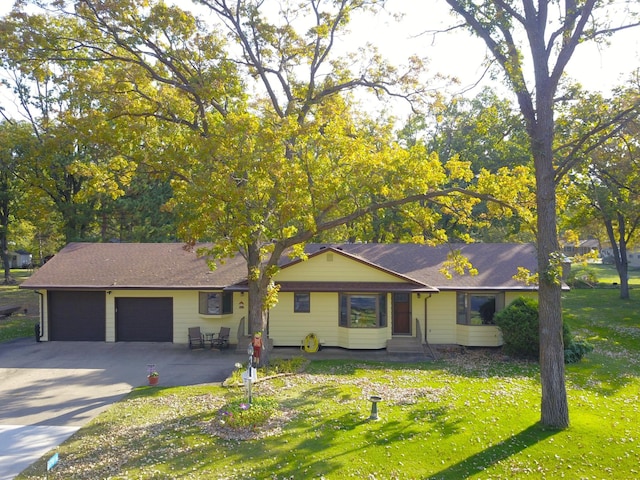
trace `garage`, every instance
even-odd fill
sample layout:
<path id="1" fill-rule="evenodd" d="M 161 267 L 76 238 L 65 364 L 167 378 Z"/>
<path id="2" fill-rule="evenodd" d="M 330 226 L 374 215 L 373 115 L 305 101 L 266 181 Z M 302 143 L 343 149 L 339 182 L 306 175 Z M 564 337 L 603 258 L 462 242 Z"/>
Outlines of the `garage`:
<path id="1" fill-rule="evenodd" d="M 106 322 L 105 307 L 105 291 L 48 291 L 49 328 L 49 339 L 56 341 L 105 341 L 105 326 Z"/>
<path id="2" fill-rule="evenodd" d="M 173 342 L 173 299 L 169 297 L 122 297 L 115 299 L 116 311 L 116 341 L 145 342 Z"/>

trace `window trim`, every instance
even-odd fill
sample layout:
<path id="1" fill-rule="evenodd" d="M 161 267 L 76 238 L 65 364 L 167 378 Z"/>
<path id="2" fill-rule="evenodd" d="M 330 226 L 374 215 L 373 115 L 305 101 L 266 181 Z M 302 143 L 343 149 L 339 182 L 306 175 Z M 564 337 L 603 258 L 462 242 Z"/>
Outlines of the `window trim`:
<path id="1" fill-rule="evenodd" d="M 477 291 L 456 291 L 456 324 L 458 325 L 484 327 L 489 326 L 495 326 L 495 322 L 493 319 L 486 324 L 483 320 L 482 323 L 471 323 L 471 317 L 472 309 L 470 308 L 471 304 L 471 297 L 494 297 L 495 304 L 494 309 L 494 315 L 505 308 L 505 291 Z"/>
<path id="2" fill-rule="evenodd" d="M 310 313 L 311 307 L 311 292 L 294 292 L 293 309 L 294 313 Z M 306 300 L 298 300 L 298 296 L 306 296 Z"/>
<path id="3" fill-rule="evenodd" d="M 347 328 L 370 329 L 387 327 L 387 319 L 388 315 L 387 308 L 387 293 L 373 293 L 365 292 L 361 293 L 355 292 L 340 292 L 338 303 L 339 327 Z M 351 304 L 352 297 L 371 297 L 375 299 L 375 307 L 376 325 L 355 325 L 352 323 Z"/>
<path id="4" fill-rule="evenodd" d="M 233 292 L 227 291 L 200 291 L 198 297 L 198 311 L 200 315 L 215 316 L 229 315 L 233 313 Z M 219 311 L 214 311 L 210 310 L 209 303 L 210 299 L 214 296 L 218 296 L 219 294 L 220 298 L 218 304 Z"/>

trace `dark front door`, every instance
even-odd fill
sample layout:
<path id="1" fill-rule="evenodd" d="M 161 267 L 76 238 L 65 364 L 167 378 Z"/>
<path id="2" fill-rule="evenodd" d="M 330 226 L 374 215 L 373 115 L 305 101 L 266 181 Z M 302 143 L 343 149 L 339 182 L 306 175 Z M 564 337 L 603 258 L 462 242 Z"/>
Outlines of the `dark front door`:
<path id="1" fill-rule="evenodd" d="M 410 293 L 393 293 L 393 335 L 411 335 L 411 320 L 410 297 Z"/>
<path id="2" fill-rule="evenodd" d="M 106 323 L 105 306 L 105 291 L 48 291 L 49 340 L 56 341 L 105 341 L 105 327 Z"/>
<path id="3" fill-rule="evenodd" d="M 129 298 L 116 298 L 116 341 L 155 342 L 173 342 L 173 299 L 168 297 L 155 298 L 135 297 Z"/>

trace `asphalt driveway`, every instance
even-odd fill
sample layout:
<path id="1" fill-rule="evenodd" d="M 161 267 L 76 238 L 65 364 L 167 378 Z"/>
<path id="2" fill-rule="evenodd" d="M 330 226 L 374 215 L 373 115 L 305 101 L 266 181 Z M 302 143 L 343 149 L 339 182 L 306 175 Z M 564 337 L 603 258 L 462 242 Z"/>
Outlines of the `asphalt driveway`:
<path id="1" fill-rule="evenodd" d="M 230 374 L 236 362 L 244 362 L 246 355 L 237 354 L 232 350 L 222 352 L 208 349 L 189 350 L 187 346 L 162 343 L 36 342 L 32 339 L 22 339 L 0 344 L 0 480 L 10 480 L 49 450 L 60 444 L 91 419 L 130 392 L 132 388 L 147 384 L 147 366 L 153 363 L 160 374 L 160 386 L 192 385 L 221 382 Z"/>

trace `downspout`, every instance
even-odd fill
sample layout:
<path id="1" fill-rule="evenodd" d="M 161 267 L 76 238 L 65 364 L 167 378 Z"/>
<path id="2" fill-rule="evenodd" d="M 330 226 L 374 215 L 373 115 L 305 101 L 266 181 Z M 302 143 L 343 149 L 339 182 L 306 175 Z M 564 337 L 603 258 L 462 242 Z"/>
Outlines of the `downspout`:
<path id="1" fill-rule="evenodd" d="M 35 336 L 36 342 L 40 342 L 43 336 L 44 324 L 43 315 L 44 317 L 44 308 L 43 310 L 44 298 L 43 293 L 37 290 L 34 291 L 40 296 L 39 301 L 39 323 L 35 325 Z"/>
<path id="2" fill-rule="evenodd" d="M 424 339 L 426 344 L 428 344 L 428 314 L 427 301 L 431 298 L 432 294 L 430 292 L 429 294 L 426 298 L 425 296 L 424 304 L 424 308 L 425 328 L 425 337 Z"/>
<path id="3" fill-rule="evenodd" d="M 424 303 L 424 307 L 425 329 L 425 342 L 434 360 L 438 360 L 437 359 L 436 355 L 428 341 L 428 314 L 427 301 L 431 298 L 432 294 L 430 293 L 425 299 Z"/>

